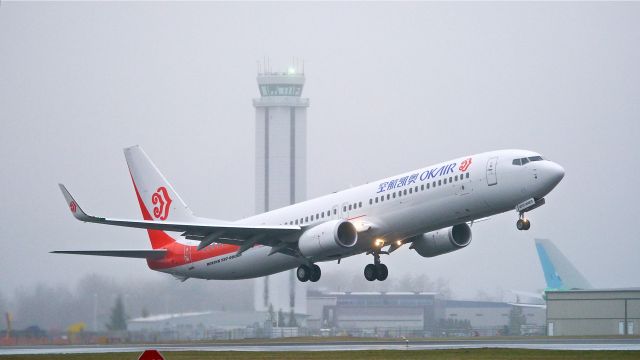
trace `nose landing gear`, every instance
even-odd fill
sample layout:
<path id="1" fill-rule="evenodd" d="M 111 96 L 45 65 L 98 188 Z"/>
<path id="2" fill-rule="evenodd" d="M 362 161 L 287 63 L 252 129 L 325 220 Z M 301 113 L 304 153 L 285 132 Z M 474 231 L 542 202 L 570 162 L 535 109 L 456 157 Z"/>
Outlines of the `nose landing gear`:
<path id="1" fill-rule="evenodd" d="M 517 229 L 522 231 L 523 230 L 529 230 L 531 225 L 529 220 L 524 217 L 524 212 L 523 212 L 521 213 L 520 214 L 520 218 L 517 220 L 516 225 Z"/>
<path id="2" fill-rule="evenodd" d="M 525 213 L 533 210 L 545 204 L 545 199 L 541 198 L 535 199 L 536 198 L 531 198 L 524 201 L 516 206 L 516 210 L 519 214 L 519 218 L 517 221 L 516 226 L 518 230 L 529 230 L 531 225 L 529 220 L 525 218 Z"/>
<path id="3" fill-rule="evenodd" d="M 387 279 L 388 275 L 388 267 L 380 262 L 380 253 L 375 252 L 373 253 L 374 259 L 374 263 L 366 265 L 364 269 L 364 274 L 365 278 L 369 281 L 375 281 L 373 280 L 383 281 Z"/>

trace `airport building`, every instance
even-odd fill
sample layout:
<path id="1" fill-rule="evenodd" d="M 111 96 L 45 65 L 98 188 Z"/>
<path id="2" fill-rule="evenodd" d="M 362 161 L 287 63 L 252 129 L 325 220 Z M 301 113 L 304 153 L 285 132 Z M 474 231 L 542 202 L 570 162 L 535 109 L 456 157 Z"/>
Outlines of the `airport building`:
<path id="1" fill-rule="evenodd" d="M 512 304 L 503 302 L 491 301 L 457 300 L 447 300 L 445 306 L 445 317 L 447 321 L 455 320 L 468 323 L 472 335 L 477 336 L 488 336 L 507 335 L 510 324 L 510 317 L 514 316 L 513 309 L 518 310 L 514 314 L 522 317 L 518 335 L 544 335 L 544 329 L 546 317 L 546 310 L 541 306 L 524 306 L 517 304 Z"/>
<path id="2" fill-rule="evenodd" d="M 275 338 L 295 336 L 313 336 L 396 337 L 438 337 L 516 335 L 543 335 L 545 331 L 545 308 L 529 307 L 500 302 L 457 300 L 444 300 L 440 294 L 432 292 L 325 292 L 312 290 L 308 292 L 307 305 L 308 315 L 296 314 L 293 326 L 287 313 L 273 314 L 266 312 L 244 311 L 211 311 L 153 315 L 128 320 L 129 338 L 139 341 L 158 341 L 263 338 Z M 514 313 L 520 319 L 513 325 Z"/>
<path id="3" fill-rule="evenodd" d="M 309 104 L 309 99 L 301 97 L 305 81 L 304 70 L 292 67 L 286 72 L 273 72 L 265 62 L 263 69 L 258 72 L 257 80 L 260 97 L 252 100 L 255 111 L 255 209 L 257 214 L 289 205 L 306 199 L 306 140 L 307 136 L 306 121 L 306 111 Z M 254 291 L 254 310 L 259 311 L 268 311 L 270 307 L 276 312 L 280 310 L 288 313 L 293 310 L 296 314 L 306 314 L 306 284 L 298 281 L 295 275 L 295 270 L 280 273 L 256 279 Z"/>
<path id="4" fill-rule="evenodd" d="M 600 289 L 582 290 L 546 291 L 547 307 L 547 335 L 552 336 L 576 336 L 599 335 L 639 335 L 640 317 L 640 287 L 631 289 Z"/>
<path id="5" fill-rule="evenodd" d="M 545 318 L 545 309 L 540 307 L 526 307 L 503 302 L 456 300 L 444 300 L 438 293 L 424 292 L 325 292 L 311 291 L 307 300 L 308 310 L 307 326 L 310 331 L 330 332 L 336 335 L 400 337 L 485 336 L 506 335 L 513 332 L 509 330 L 511 317 L 515 314 L 520 317 L 515 334 L 520 335 L 544 334 Z"/>
<path id="6" fill-rule="evenodd" d="M 437 293 L 389 292 L 385 293 L 377 292 L 310 292 L 308 300 L 308 314 L 307 325 L 310 329 L 332 331 L 336 334 L 346 334 L 354 336 L 415 337 L 429 337 L 435 334 L 440 320 L 444 315 L 444 303 Z"/>

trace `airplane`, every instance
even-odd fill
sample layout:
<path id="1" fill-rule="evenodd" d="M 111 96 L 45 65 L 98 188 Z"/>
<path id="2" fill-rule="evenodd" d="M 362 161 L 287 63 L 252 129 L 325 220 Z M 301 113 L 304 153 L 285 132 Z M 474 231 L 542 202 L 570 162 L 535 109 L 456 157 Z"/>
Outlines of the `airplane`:
<path id="1" fill-rule="evenodd" d="M 535 246 L 546 283 L 546 288 L 539 293 L 526 292 L 522 291 L 512 291 L 517 297 L 517 301 L 513 305 L 537 307 L 546 307 L 545 303 L 547 291 L 584 290 L 594 289 L 589 281 L 581 274 L 564 254 L 548 239 L 535 239 Z M 520 302 L 520 297 L 526 298 L 527 302 Z"/>
<path id="2" fill-rule="evenodd" d="M 73 216 L 83 222 L 147 229 L 152 249 L 134 250 L 85 250 L 55 251 L 51 253 L 108 256 L 145 259 L 150 269 L 170 274 L 183 281 L 189 278 L 228 280 L 260 277 L 296 268 L 297 280 L 316 282 L 321 278 L 321 270 L 317 263 L 337 260 L 362 253 L 373 256 L 373 262 L 364 267 L 364 277 L 369 281 L 385 281 L 389 269 L 380 260 L 380 254 L 390 254 L 406 243 L 422 257 L 433 257 L 462 249 L 470 244 L 472 237 L 471 224 L 487 217 L 515 209 L 518 215 L 517 230 L 528 230 L 531 224 L 524 214 L 545 204 L 545 197 L 564 177 L 564 169 L 558 164 L 543 158 L 537 153 L 525 150 L 501 150 L 466 156 L 372 182 L 235 221 L 226 221 L 196 217 L 139 145 L 123 149 L 143 220 L 105 218 L 88 215 L 61 183 L 60 188 Z"/>

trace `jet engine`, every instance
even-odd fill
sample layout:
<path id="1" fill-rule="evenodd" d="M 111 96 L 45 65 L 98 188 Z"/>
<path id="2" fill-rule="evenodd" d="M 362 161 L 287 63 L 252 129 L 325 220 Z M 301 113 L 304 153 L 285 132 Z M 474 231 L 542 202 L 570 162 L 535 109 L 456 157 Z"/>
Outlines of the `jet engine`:
<path id="1" fill-rule="evenodd" d="M 471 242 L 472 236 L 471 228 L 465 222 L 454 226 L 423 234 L 415 237 L 411 246 L 418 254 L 424 257 L 432 257 L 440 255 L 464 248 Z"/>
<path id="2" fill-rule="evenodd" d="M 331 220 L 315 226 L 305 231 L 300 237 L 298 241 L 298 246 L 301 253 L 307 257 L 337 257 L 345 253 L 357 243 L 357 232 L 355 227 L 352 223 L 342 220 Z"/>

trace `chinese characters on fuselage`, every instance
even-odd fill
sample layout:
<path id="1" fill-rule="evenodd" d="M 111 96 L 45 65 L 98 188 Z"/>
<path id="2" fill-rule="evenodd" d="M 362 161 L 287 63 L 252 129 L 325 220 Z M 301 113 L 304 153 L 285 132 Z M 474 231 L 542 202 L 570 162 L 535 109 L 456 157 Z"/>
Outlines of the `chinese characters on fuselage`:
<path id="1" fill-rule="evenodd" d="M 411 185 L 419 180 L 421 182 L 435 178 L 440 176 L 444 176 L 454 172 L 457 164 L 454 162 L 449 164 L 426 170 L 421 173 L 416 173 L 380 183 L 378 187 L 377 193 L 381 193 L 393 189 Z M 468 169 L 473 159 L 469 158 L 462 162 L 458 170 L 464 172 Z"/>

